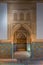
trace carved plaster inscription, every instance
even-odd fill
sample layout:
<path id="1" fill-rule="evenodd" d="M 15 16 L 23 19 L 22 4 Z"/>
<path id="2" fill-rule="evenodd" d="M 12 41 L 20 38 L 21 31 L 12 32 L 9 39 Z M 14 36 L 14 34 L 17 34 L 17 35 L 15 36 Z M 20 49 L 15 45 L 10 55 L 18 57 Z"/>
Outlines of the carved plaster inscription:
<path id="1" fill-rule="evenodd" d="M 31 20 L 31 13 L 30 15 L 31 11 L 27 11 L 26 9 L 26 11 L 22 10 L 14 10 L 13 13 L 13 22 L 18 21 L 24 21 L 22 22 L 26 21 L 27 22 L 28 20 L 28 24 Z"/>

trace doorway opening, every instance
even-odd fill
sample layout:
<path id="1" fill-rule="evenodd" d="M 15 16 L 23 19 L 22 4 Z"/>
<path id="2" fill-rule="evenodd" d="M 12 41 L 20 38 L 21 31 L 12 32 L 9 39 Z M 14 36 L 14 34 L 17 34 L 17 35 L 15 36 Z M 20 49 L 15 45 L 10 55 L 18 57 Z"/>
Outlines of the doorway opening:
<path id="1" fill-rule="evenodd" d="M 26 37 L 22 34 L 21 34 L 20 38 L 17 38 L 17 51 L 26 51 L 27 49 L 27 41 Z"/>
<path id="2" fill-rule="evenodd" d="M 14 34 L 14 58 L 29 58 L 31 56 L 31 52 L 30 41 L 30 32 L 26 30 L 28 29 L 25 29 L 25 28 L 21 26 L 19 29 L 18 28 Z"/>

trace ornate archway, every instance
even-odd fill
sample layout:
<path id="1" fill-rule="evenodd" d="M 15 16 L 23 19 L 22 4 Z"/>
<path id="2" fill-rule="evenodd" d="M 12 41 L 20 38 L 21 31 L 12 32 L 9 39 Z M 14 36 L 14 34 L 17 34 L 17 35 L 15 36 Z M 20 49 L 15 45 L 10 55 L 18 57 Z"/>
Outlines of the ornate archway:
<path id="1" fill-rule="evenodd" d="M 12 41 L 15 43 L 17 43 L 16 37 L 19 35 L 20 37 L 19 33 L 20 35 L 22 33 L 26 38 L 27 36 L 27 43 L 31 41 L 32 30 L 29 28 L 31 27 L 29 27 L 25 24 L 18 24 L 14 26 L 13 25 L 11 37 L 13 37 Z"/>
<path id="2" fill-rule="evenodd" d="M 23 26 L 19 26 L 21 27 L 15 31 L 14 34 L 14 39 L 13 37 L 14 44 L 17 44 L 16 49 L 18 51 L 26 51 L 27 49 L 27 43 L 30 43 L 30 34 Z"/>

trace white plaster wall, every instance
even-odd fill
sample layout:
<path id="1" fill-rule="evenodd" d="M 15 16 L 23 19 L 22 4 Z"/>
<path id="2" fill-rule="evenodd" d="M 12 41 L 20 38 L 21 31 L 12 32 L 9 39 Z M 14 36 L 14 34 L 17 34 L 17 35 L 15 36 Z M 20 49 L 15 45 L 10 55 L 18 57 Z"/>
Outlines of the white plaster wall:
<path id="1" fill-rule="evenodd" d="M 37 39 L 43 39 L 43 3 L 37 3 L 37 8 L 36 13 L 36 17 L 37 21 L 36 19 L 37 24 L 36 28 L 37 26 L 37 33 L 36 31 L 37 35 Z"/>
<path id="2" fill-rule="evenodd" d="M 0 40 L 5 39 L 7 39 L 7 4 L 0 3 Z"/>

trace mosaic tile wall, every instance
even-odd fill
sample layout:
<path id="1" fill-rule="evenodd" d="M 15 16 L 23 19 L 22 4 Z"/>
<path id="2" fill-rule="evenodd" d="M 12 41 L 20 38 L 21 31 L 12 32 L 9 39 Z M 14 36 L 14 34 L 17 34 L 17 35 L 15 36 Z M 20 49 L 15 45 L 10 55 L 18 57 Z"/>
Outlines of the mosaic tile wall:
<path id="1" fill-rule="evenodd" d="M 12 44 L 10 43 L 0 43 L 0 59 L 3 58 L 1 59 L 5 58 L 3 59 L 8 58 L 12 58 Z"/>
<path id="2" fill-rule="evenodd" d="M 38 58 L 42 58 L 43 60 L 43 42 L 39 43 L 41 42 L 35 42 L 33 43 L 32 44 L 32 58 L 35 58 L 33 57 Z"/>
<path id="3" fill-rule="evenodd" d="M 10 43 L 0 43 L 0 59 L 1 59 L 5 58 L 3 59 L 7 58 L 5 59 L 10 58 L 12 59 L 12 49 L 13 51 L 13 53 L 16 52 L 16 45 L 17 44 L 13 45 L 13 49 L 12 47 L 12 44 Z M 41 42 L 42 43 L 38 42 L 35 42 L 31 44 L 31 47 L 27 45 L 27 52 L 28 50 L 32 52 L 32 55 L 31 53 L 32 57 L 30 58 L 42 58 L 43 60 L 43 43 Z M 29 47 L 30 47 L 30 48 L 29 49 Z"/>

